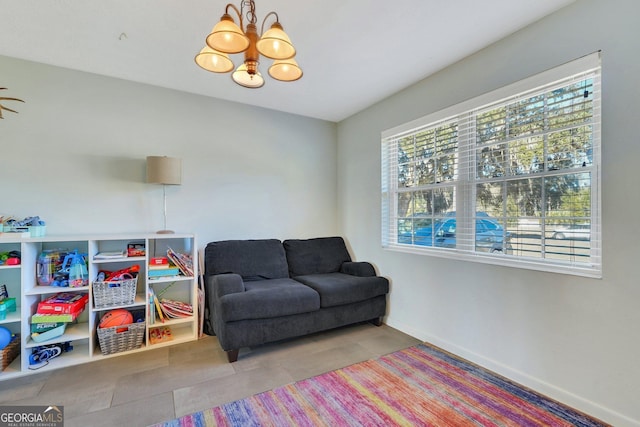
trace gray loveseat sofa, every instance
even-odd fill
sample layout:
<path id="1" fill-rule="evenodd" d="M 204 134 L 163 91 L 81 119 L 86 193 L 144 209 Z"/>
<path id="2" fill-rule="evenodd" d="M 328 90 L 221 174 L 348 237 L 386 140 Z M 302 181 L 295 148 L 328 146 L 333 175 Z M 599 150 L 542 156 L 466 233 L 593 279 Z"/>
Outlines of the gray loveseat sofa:
<path id="1" fill-rule="evenodd" d="M 237 361 L 240 348 L 253 346 L 365 321 L 380 325 L 386 310 L 386 295 L 390 289 L 388 279 L 377 276 L 372 265 L 367 262 L 353 262 L 342 237 L 324 237 L 312 239 L 279 241 L 275 239 L 253 240 L 232 240 L 212 242 L 205 247 L 205 271 L 206 303 L 205 332 L 216 335 L 230 362 Z"/>

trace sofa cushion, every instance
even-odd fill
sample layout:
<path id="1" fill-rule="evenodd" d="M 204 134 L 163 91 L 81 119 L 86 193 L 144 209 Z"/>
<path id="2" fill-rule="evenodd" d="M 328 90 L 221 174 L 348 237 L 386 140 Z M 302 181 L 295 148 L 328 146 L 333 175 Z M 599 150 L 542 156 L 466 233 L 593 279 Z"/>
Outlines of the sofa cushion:
<path id="1" fill-rule="evenodd" d="M 342 273 L 330 273 L 326 274 L 304 275 L 293 278 L 317 291 L 320 296 L 320 306 L 324 308 L 364 301 L 377 296 L 387 294 L 389 290 L 389 283 L 386 278 L 374 276 L 372 277 L 361 277 L 353 276 Z"/>
<path id="2" fill-rule="evenodd" d="M 245 282 L 245 291 L 222 296 L 219 301 L 220 314 L 223 321 L 231 321 L 272 318 L 315 311 L 320 308 L 320 298 L 317 292 L 311 288 L 289 278 L 279 279 L 262 280 Z"/>
<path id="3" fill-rule="evenodd" d="M 233 273 L 239 274 L 245 281 L 267 279 L 288 278 L 288 267 L 282 243 L 276 239 L 264 239 L 262 240 L 232 240 L 212 242 L 205 247 L 205 275 L 208 276 L 216 274 Z"/>
<path id="4" fill-rule="evenodd" d="M 291 239 L 283 241 L 290 277 L 305 275 L 338 272 L 344 262 L 350 262 L 351 258 L 345 244 L 344 240 L 340 237 L 322 237 L 324 238 L 303 239 Z"/>

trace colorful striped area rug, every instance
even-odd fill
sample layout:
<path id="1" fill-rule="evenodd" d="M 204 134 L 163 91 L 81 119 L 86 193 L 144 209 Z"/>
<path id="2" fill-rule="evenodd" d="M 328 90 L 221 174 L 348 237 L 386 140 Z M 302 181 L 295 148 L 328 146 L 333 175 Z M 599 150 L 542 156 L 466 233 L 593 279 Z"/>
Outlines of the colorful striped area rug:
<path id="1" fill-rule="evenodd" d="M 310 426 L 453 426 L 608 426 L 598 420 L 516 384 L 502 377 L 437 348 L 424 344 L 390 354 L 375 360 L 367 361 L 268 391 L 243 399 L 157 425 L 164 427 L 218 426 Z"/>

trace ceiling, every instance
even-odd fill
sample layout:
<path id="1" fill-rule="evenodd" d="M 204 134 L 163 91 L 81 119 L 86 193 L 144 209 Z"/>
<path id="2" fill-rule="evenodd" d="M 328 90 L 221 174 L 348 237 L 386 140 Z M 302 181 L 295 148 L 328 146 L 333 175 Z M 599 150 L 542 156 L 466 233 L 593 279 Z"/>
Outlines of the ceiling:
<path id="1" fill-rule="evenodd" d="M 215 74 L 199 69 L 193 58 L 204 45 L 204 40 L 224 11 L 227 0 L 116 0 L 98 1 L 76 0 L 0 0 L 0 55 L 24 59 L 242 103 L 337 122 L 365 108 L 561 8 L 575 0 L 317 0 L 256 0 L 258 31 L 267 12 L 275 11 L 298 52 L 296 59 L 305 73 L 301 80 L 286 84 L 272 79 L 266 74 L 270 61 L 264 59 L 260 68 L 266 82 L 261 89 L 247 89 L 234 84 L 229 74 Z M 231 56 L 236 66 L 241 62 L 242 54 Z M 0 86 L 10 86 L 10 82 L 3 81 L 0 69 Z M 233 0 L 233 5 L 240 6 L 240 0 Z"/>

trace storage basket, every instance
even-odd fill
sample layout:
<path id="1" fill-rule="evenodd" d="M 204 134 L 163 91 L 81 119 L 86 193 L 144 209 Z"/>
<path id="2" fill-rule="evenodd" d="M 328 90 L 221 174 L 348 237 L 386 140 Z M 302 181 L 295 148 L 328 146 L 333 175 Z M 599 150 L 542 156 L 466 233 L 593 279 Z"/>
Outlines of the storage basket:
<path id="1" fill-rule="evenodd" d="M 99 309 L 123 305 L 129 305 L 134 303 L 135 299 L 137 283 L 137 276 L 136 278 L 116 281 L 99 281 L 93 282 L 93 290 L 94 306 Z"/>
<path id="2" fill-rule="evenodd" d="M 107 328 L 98 328 L 97 330 L 100 348 L 103 355 L 107 355 L 139 348 L 142 344 L 145 332 L 146 325 L 143 321 L 139 323 L 135 323 Z"/>
<path id="3" fill-rule="evenodd" d="M 0 361 L 2 366 L 2 370 L 6 369 L 20 353 L 20 335 L 17 333 L 15 337 L 4 349 L 0 350 Z"/>

